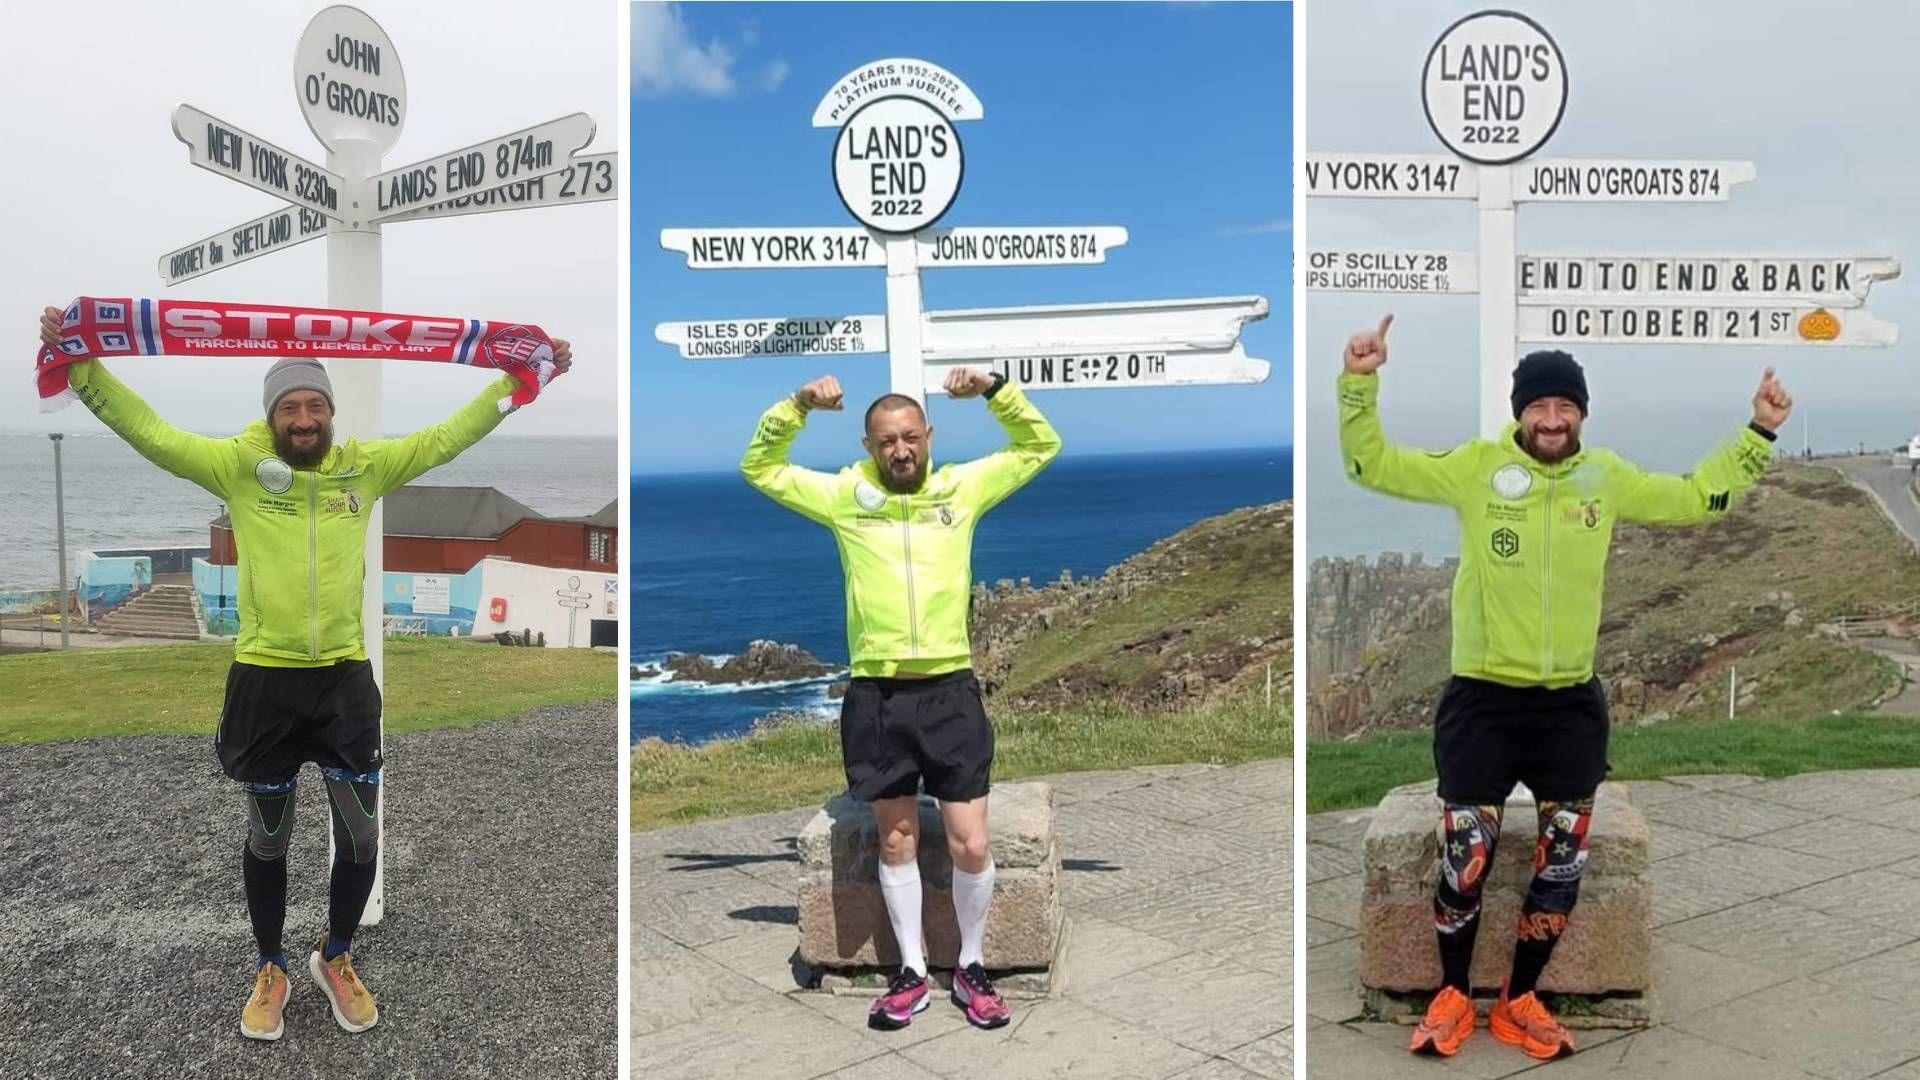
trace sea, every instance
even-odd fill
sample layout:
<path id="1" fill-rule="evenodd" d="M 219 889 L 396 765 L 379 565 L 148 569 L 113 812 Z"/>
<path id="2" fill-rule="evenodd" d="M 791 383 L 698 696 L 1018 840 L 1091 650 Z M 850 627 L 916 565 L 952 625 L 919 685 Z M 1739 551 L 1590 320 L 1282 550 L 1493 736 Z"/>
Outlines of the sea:
<path id="1" fill-rule="evenodd" d="M 124 547 L 206 546 L 210 522 L 225 511 L 219 500 L 202 489 L 147 462 L 119 437 L 105 432 L 67 435 L 60 445 L 69 565 L 77 565 L 79 551 Z M 622 472 L 617 439 L 493 435 L 474 445 L 455 460 L 424 475 L 415 484 L 446 486 L 491 486 L 539 512 L 553 516 L 589 516 L 617 497 Z M 54 450 L 45 433 L 0 432 L 0 588 L 51 588 L 57 575 Z"/>
<path id="2" fill-rule="evenodd" d="M 829 663 L 847 664 L 843 586 L 836 547 L 827 530 L 779 507 L 731 472 L 636 477 L 632 485 L 631 659 L 637 664 L 657 663 L 671 650 L 729 657 L 757 638 L 796 644 Z M 1062 458 L 983 518 L 976 533 L 972 570 L 976 582 L 1029 579 L 1038 587 L 1068 572 L 1077 577 L 1096 575 L 1199 520 L 1236 508 L 1286 500 L 1292 493 L 1292 451 L 1282 447 Z M 758 717 L 777 710 L 833 715 L 828 679 L 740 688 L 635 679 L 632 688 L 632 736 L 696 743 L 743 733 Z"/>

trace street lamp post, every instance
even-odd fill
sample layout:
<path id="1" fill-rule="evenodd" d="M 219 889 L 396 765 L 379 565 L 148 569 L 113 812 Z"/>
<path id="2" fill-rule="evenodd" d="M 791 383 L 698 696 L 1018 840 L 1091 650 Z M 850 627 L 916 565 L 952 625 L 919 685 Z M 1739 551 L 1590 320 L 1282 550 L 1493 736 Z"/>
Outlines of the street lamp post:
<path id="1" fill-rule="evenodd" d="M 69 648 L 67 564 L 64 529 L 64 512 L 63 479 L 61 459 L 61 444 L 64 433 L 51 433 L 49 437 L 54 449 L 56 500 L 56 529 L 59 566 L 56 591 L 60 608 L 59 616 L 60 620 L 61 649 Z"/>

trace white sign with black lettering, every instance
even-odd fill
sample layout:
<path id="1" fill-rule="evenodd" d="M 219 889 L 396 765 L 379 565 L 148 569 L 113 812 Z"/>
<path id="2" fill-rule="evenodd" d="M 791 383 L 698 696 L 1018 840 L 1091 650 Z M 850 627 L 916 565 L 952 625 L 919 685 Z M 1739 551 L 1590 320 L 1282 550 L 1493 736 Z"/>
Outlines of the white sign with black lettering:
<path id="1" fill-rule="evenodd" d="M 412 580 L 412 613 L 417 614 L 436 614 L 445 615 L 450 613 L 450 578 L 439 575 L 413 575 Z"/>
<path id="2" fill-rule="evenodd" d="M 949 210 L 959 191 L 964 172 L 962 147 L 956 130 L 945 113 L 917 97 L 876 97 L 855 111 L 842 128 L 833 147 L 833 173 L 839 198 L 856 220 L 880 232 L 898 235 L 914 233 L 937 222 Z"/>
<path id="3" fill-rule="evenodd" d="M 416 209 L 463 196 L 475 196 L 506 185 L 571 168 L 575 154 L 591 142 L 595 132 L 594 122 L 586 113 L 576 113 L 371 177 L 375 203 L 374 220 L 386 220 Z"/>
<path id="4" fill-rule="evenodd" d="M 1040 389 L 1140 385 L 1190 385 L 1263 382 L 1270 368 L 1266 361 L 1245 357 L 1239 338 L 1244 324 L 1266 318 L 1269 304 L 1260 296 L 1239 296 L 1153 301 L 929 311 L 923 319 L 924 390 L 938 391 L 952 366 L 972 366 L 1000 372 L 1024 386 Z"/>
<path id="5" fill-rule="evenodd" d="M 1321 249 L 1310 252 L 1305 284 L 1309 290 L 1417 293 L 1472 293 L 1478 290 L 1477 257 L 1471 252 L 1377 249 Z"/>
<path id="6" fill-rule="evenodd" d="M 887 348 L 887 324 L 884 315 L 809 318 L 794 317 L 714 320 L 660 323 L 656 327 L 656 340 L 676 347 L 685 359 L 738 359 L 760 357 L 812 357 L 885 352 Z"/>
<path id="7" fill-rule="evenodd" d="M 324 146 L 334 150 L 342 140 L 368 140 L 378 144 L 382 155 L 390 151 L 398 140 L 406 115 L 405 77 L 396 49 L 382 28 L 367 14 L 349 5 L 336 5 L 325 8 L 311 19 L 296 46 L 294 73 L 296 95 L 311 131 Z"/>
<path id="8" fill-rule="evenodd" d="M 1852 307 L 1864 303 L 1874 282 L 1896 279 L 1901 271 L 1898 261 L 1884 256 L 1735 255 L 1522 255 L 1517 259 L 1516 284 L 1521 298 L 1606 294 L 1623 299 L 1664 296 L 1681 297 L 1722 296 L 1737 299 L 1802 299 L 1830 305 Z"/>
<path id="9" fill-rule="evenodd" d="M 1580 300 L 1521 302 L 1516 335 L 1520 341 L 1640 344 L 1686 344 L 1796 346 L 1891 346 L 1898 341 L 1898 327 L 1875 318 L 1862 307 L 1832 308 L 1800 303 L 1636 303 L 1617 297 L 1590 297 Z"/>
<path id="10" fill-rule="evenodd" d="M 1126 244 L 1129 235 L 1124 227 L 1096 226 L 1092 227 L 968 227 L 926 230 L 916 236 L 918 265 L 924 268 L 1063 265 L 1091 265 L 1105 263 L 1108 249 Z"/>
<path id="11" fill-rule="evenodd" d="M 663 249 L 686 254 L 688 267 L 695 269 L 728 269 L 881 267 L 887 265 L 883 246 L 867 229 L 856 227 L 805 227 L 797 228 L 770 228 L 662 229 L 660 242 Z"/>
<path id="12" fill-rule="evenodd" d="M 1310 197 L 1437 198 L 1476 198 L 1479 190 L 1478 168 L 1443 155 L 1340 153 L 1308 153 L 1303 164 L 1306 194 Z"/>
<path id="13" fill-rule="evenodd" d="M 842 127 L 853 113 L 870 101 L 883 97 L 906 96 L 926 102 L 955 122 L 981 119 L 985 111 L 977 95 L 954 74 L 937 64 L 913 58 L 887 58 L 865 64 L 844 76 L 830 88 L 818 104 L 812 118 L 813 127 Z"/>
<path id="14" fill-rule="evenodd" d="M 387 221 L 404 221 L 450 217 L 518 209 L 612 200 L 618 198 L 618 153 L 607 153 L 575 156 L 571 165 L 563 170 L 439 202 L 394 216 Z"/>
<path id="15" fill-rule="evenodd" d="M 190 147 L 192 164 L 337 219 L 341 218 L 340 195 L 343 179 L 315 164 L 184 103 L 173 112 L 172 125 L 176 138 Z"/>
<path id="16" fill-rule="evenodd" d="M 328 220 L 325 215 L 300 207 L 290 205 L 161 256 L 158 262 L 159 274 L 165 284 L 172 285 L 325 235 Z"/>
<path id="17" fill-rule="evenodd" d="M 1484 11 L 1461 18 L 1445 30 L 1430 50 L 1423 73 L 1422 90 L 1427 119 L 1440 140 L 1457 155 L 1483 164 L 1503 164 L 1521 160 L 1539 149 L 1556 130 L 1566 107 L 1568 80 L 1564 59 L 1556 43 L 1537 22 L 1513 11 Z"/>
<path id="18" fill-rule="evenodd" d="M 1512 198 L 1517 201 L 1590 201 L 1719 202 L 1728 200 L 1733 186 L 1754 180 L 1756 172 L 1753 162 L 1585 159 L 1546 159 L 1517 166 L 1512 182 Z"/>

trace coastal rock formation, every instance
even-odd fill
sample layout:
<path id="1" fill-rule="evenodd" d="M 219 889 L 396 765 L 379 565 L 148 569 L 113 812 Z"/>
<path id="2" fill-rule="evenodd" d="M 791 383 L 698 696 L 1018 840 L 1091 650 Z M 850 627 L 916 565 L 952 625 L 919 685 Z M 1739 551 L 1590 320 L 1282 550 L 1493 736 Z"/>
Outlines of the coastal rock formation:
<path id="1" fill-rule="evenodd" d="M 799 646 L 764 640 L 755 640 L 743 651 L 718 664 L 710 657 L 695 653 L 671 652 L 660 665 L 633 665 L 631 672 L 633 678 L 652 678 L 667 672 L 670 681 L 694 681 L 710 684 L 738 684 L 782 682 L 803 679 L 822 678 L 839 672 L 842 668 L 821 661 Z"/>

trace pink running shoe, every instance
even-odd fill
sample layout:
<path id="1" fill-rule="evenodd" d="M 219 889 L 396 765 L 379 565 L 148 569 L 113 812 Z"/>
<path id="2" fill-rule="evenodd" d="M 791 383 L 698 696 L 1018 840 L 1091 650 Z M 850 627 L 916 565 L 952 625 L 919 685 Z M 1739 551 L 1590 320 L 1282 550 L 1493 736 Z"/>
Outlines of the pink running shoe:
<path id="1" fill-rule="evenodd" d="M 1002 998 L 993 987 L 982 966 L 977 962 L 954 972 L 952 986 L 952 999 L 964 1009 L 968 1023 L 983 1029 L 994 1029 L 1006 1025 L 1010 1019 L 1010 1014 Z"/>
<path id="2" fill-rule="evenodd" d="M 911 970 L 903 968 L 890 983 L 887 993 L 878 998 L 870 1008 L 868 1024 L 870 1028 L 881 1030 L 897 1030 L 907 1027 L 914 1014 L 924 1010 L 931 1004 L 927 979 Z"/>

